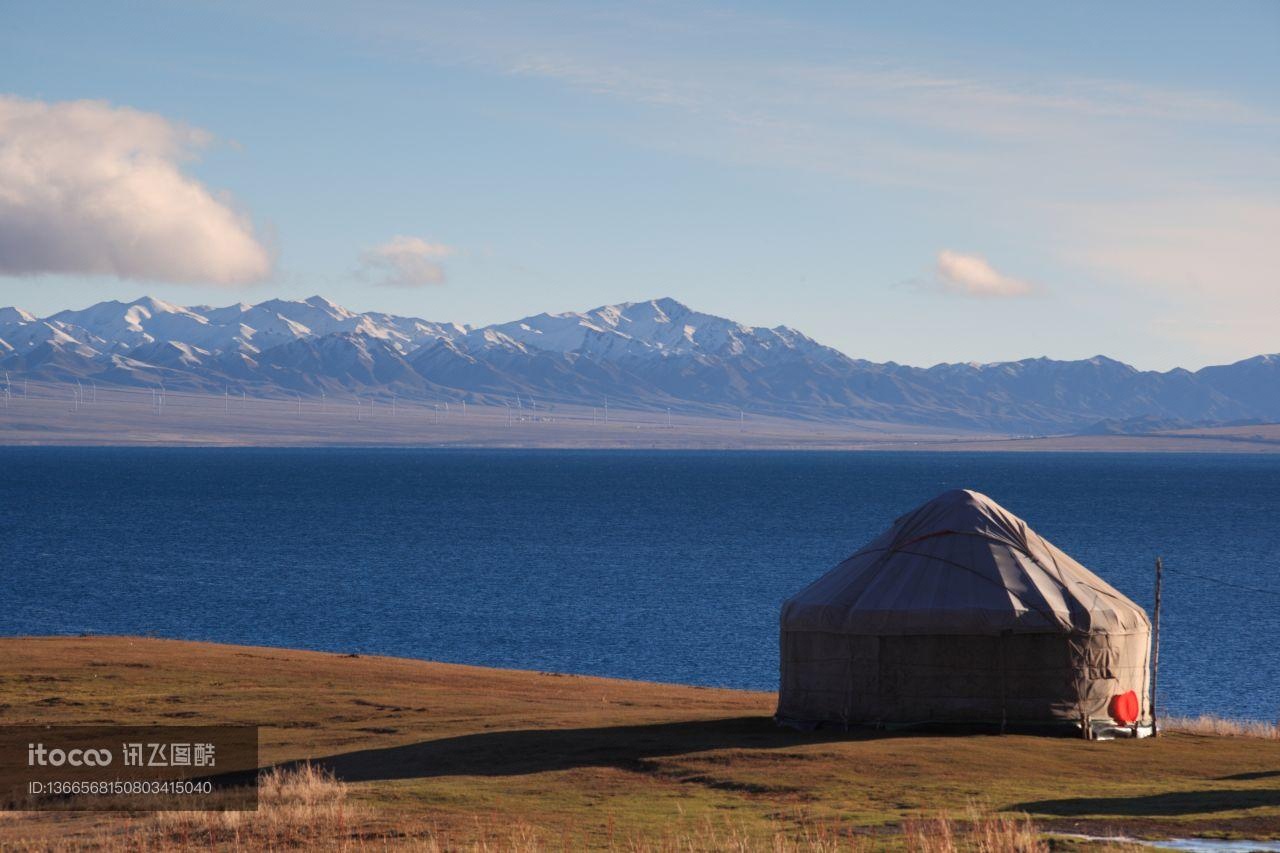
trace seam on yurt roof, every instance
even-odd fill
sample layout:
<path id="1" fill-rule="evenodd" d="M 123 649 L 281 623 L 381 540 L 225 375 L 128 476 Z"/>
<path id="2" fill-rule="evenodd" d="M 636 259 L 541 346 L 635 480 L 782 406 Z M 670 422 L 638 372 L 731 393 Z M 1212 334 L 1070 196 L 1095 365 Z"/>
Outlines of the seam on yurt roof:
<path id="1" fill-rule="evenodd" d="M 1030 531 L 1035 534 L 1040 543 L 1042 549 L 1048 556 L 1052 564 L 1053 570 L 1052 576 L 1056 575 L 1056 579 L 1064 593 L 1069 594 L 1071 588 L 1066 581 L 1061 568 L 1054 553 L 1056 547 L 1037 532 Z M 1071 586 L 1087 588 L 1094 593 L 1094 600 L 1086 607 L 1085 611 L 1090 617 L 1089 621 L 1091 626 L 1093 621 L 1092 615 L 1097 607 L 1099 595 L 1103 591 L 1084 581 L 1076 579 Z M 1051 574 L 1048 568 L 1028 547 L 1019 549 L 1038 567 L 1047 574 Z"/>
<path id="2" fill-rule="evenodd" d="M 1103 596 L 1116 601 L 1121 604 L 1128 604 L 1119 592 L 1114 593 L 1094 586 L 1084 581 L 1077 581 L 1078 584 L 1092 590 L 1095 594 L 1095 603 L 1098 597 Z"/>
<path id="3" fill-rule="evenodd" d="M 883 552 L 875 561 L 862 572 L 849 579 L 840 589 L 842 593 L 859 582 L 866 575 L 871 574 L 871 581 L 876 579 L 885 562 L 893 551 L 893 547 L 873 549 L 864 549 L 849 557 L 844 563 L 851 561 L 862 555 Z M 868 590 L 870 583 L 868 583 L 856 599 L 849 604 L 851 609 L 856 607 Z"/>
<path id="4" fill-rule="evenodd" d="M 998 582 L 986 576 L 972 568 L 948 559 L 934 555 L 907 551 L 898 551 L 896 552 L 925 558 L 945 563 L 968 572 L 994 586 L 999 587 L 1018 600 L 1027 610 L 1036 612 L 1053 622 L 1062 624 L 1053 611 L 1045 611 L 1027 602 L 1017 592 Z"/>
<path id="5" fill-rule="evenodd" d="M 910 539 L 898 545 L 891 546 L 891 550 L 898 550 L 928 539 L 951 535 L 960 536 L 972 536 L 987 539 L 1027 553 L 1027 551 L 1017 543 L 1005 538 L 981 531 L 964 531 L 947 529 L 932 532 Z"/>
<path id="6" fill-rule="evenodd" d="M 1096 607 L 1099 596 L 1105 596 L 1122 604 L 1127 604 L 1126 600 L 1117 592 L 1108 591 L 1097 587 L 1083 580 L 1075 580 L 1076 585 L 1092 590 L 1095 594 L 1095 598 L 1090 607 L 1090 613 Z M 1044 551 L 1048 554 L 1053 563 L 1054 568 L 1058 573 L 1059 582 L 1065 590 L 1066 584 L 1054 553 L 1055 547 L 1042 536 L 1036 533 Z M 1033 555 L 1028 554 L 1034 562 L 1039 563 Z"/>
<path id="7" fill-rule="evenodd" d="M 1037 537 L 1040 541 L 1041 546 L 1043 551 L 1048 554 L 1060 585 L 1065 591 L 1067 588 L 1067 584 L 1063 576 L 1062 570 L 1058 562 L 1054 553 L 1055 548 L 1042 536 L 1037 533 Z M 1026 553 L 1042 570 L 1048 572 L 1048 570 L 1028 549 Z"/>
<path id="8" fill-rule="evenodd" d="M 995 586 L 1000 587 L 1014 597 L 1028 610 L 1036 612 L 1053 622 L 1060 622 L 1051 610 L 1047 612 L 1029 603 L 1020 595 L 1006 586 L 965 565 L 938 556 L 902 550 L 908 545 L 931 538 L 949 535 L 978 537 L 1004 545 L 1022 553 L 1048 575 L 1050 571 L 1031 552 L 1029 548 L 1009 539 L 979 531 L 942 530 L 916 537 L 899 545 L 895 544 L 885 548 L 863 550 L 859 554 L 867 554 L 882 551 L 893 553 L 902 553 L 937 560 L 967 571 Z M 1062 576 L 1061 570 L 1054 559 L 1054 567 L 1060 587 L 1066 594 L 1068 587 Z M 878 572 L 883 566 L 885 558 L 880 558 L 869 570 Z"/>

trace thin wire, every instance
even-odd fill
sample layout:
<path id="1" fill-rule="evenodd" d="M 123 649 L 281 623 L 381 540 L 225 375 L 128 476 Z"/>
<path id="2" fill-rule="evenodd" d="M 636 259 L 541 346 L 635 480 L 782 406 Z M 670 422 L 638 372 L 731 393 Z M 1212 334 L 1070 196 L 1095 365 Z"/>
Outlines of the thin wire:
<path id="1" fill-rule="evenodd" d="M 1200 579 L 1228 587 L 1267 595 L 1280 596 L 1280 591 L 1274 589 L 1270 590 L 1231 583 L 1212 577 L 1186 571 L 1182 569 L 1176 569 L 1173 574 L 1184 575 Z"/>

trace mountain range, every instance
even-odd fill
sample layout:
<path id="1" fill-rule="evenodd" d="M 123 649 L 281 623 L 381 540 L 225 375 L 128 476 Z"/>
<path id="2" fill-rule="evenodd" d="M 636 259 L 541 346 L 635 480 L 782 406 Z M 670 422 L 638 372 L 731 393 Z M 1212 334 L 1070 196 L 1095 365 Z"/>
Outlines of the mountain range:
<path id="1" fill-rule="evenodd" d="M 340 394 L 499 403 L 532 397 L 540 405 L 566 404 L 672 408 L 683 412 L 737 416 L 738 410 L 807 420 L 856 420 L 1014 433 L 1137 432 L 1158 427 L 1280 421 L 1280 355 L 1265 355 L 1199 370 L 1143 371 L 1104 356 L 1072 361 L 1033 358 L 1010 362 L 941 364 L 926 368 L 852 358 L 787 327 L 753 327 L 693 310 L 671 298 L 604 306 L 581 313 L 541 314 L 481 328 L 374 312 L 355 313 L 317 295 L 301 302 L 275 299 L 252 305 L 182 307 L 148 297 L 129 302 L 109 301 L 40 318 L 18 308 L 0 308 L 0 368 L 11 376 L 58 382 L 76 380 L 221 393 L 227 388 L 259 396 Z"/>

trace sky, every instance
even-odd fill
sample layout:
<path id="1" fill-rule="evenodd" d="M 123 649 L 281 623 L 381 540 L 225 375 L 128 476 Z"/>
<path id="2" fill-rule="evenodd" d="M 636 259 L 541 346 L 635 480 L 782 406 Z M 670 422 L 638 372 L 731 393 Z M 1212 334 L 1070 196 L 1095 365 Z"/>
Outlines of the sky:
<path id="1" fill-rule="evenodd" d="M 1224 363 L 1280 348 L 1280 3 L 808 3 L 438 4 L 390 2 L 0 3 L 0 302 L 40 314 L 145 294 L 187 306 L 324 295 L 348 307 L 475 324 L 666 296 L 751 325 L 788 325 L 855 357 L 912 364 L 1105 354 L 1150 370 Z"/>

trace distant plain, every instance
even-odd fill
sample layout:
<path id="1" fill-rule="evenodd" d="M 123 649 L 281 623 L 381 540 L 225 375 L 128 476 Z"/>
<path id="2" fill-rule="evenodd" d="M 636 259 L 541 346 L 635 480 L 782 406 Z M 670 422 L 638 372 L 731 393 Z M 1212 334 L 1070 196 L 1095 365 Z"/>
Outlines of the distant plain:
<path id="1" fill-rule="evenodd" d="M 402 398 L 393 405 L 388 399 L 346 395 L 273 398 L 166 391 L 161 398 L 154 389 L 34 382 L 16 385 L 0 411 L 0 445 L 265 446 L 360 446 L 536 448 L 785 449 L 1280 453 L 1280 424 L 1210 427 L 1159 431 L 1136 435 L 1014 435 L 862 420 L 803 420 L 727 410 L 719 417 L 662 408 L 612 407 L 607 416 L 603 407 L 556 405 L 509 407 Z"/>

